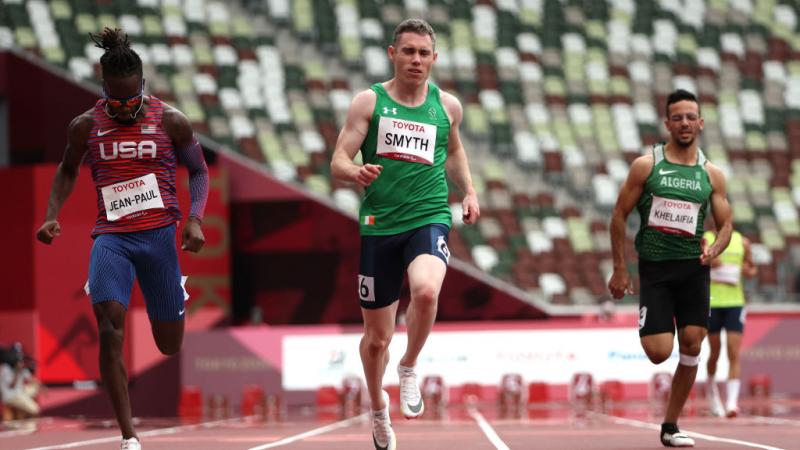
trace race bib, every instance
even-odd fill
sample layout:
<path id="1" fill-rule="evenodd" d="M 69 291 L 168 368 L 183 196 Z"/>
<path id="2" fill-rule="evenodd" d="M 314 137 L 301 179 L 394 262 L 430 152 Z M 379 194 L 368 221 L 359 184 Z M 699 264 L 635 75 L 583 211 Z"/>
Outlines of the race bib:
<path id="1" fill-rule="evenodd" d="M 377 145 L 377 155 L 392 159 L 426 164 L 431 166 L 434 162 L 434 154 L 437 131 L 436 125 L 416 122 L 388 117 L 381 117 L 378 128 Z"/>
<path id="2" fill-rule="evenodd" d="M 652 204 L 648 221 L 648 226 L 666 233 L 693 236 L 696 234 L 697 226 L 697 222 L 701 205 L 696 203 L 653 196 Z"/>
<path id="3" fill-rule="evenodd" d="M 149 174 L 141 177 L 125 181 L 104 187 L 101 190 L 106 212 L 107 220 L 112 222 L 129 215 L 137 212 L 152 209 L 163 209 L 164 205 L 161 197 L 157 180 L 155 174 Z"/>
<path id="4" fill-rule="evenodd" d="M 729 264 L 723 264 L 723 265 L 710 269 L 710 277 L 712 282 L 714 282 L 732 285 L 738 285 L 741 278 L 741 268 L 739 265 Z"/>

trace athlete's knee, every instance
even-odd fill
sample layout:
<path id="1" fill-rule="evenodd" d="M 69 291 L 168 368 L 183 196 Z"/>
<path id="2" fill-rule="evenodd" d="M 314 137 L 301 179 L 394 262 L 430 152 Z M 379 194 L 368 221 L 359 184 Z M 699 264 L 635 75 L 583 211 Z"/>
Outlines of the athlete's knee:
<path id="1" fill-rule="evenodd" d="M 179 352 L 181 348 L 181 342 L 177 341 L 157 340 L 156 344 L 159 350 L 162 354 L 166 356 L 170 356 L 175 354 Z"/>
<path id="2" fill-rule="evenodd" d="M 411 294 L 412 300 L 419 306 L 427 306 L 432 307 L 436 306 L 438 297 L 437 292 L 438 290 L 434 283 L 424 283 L 413 288 Z"/>
<path id="3" fill-rule="evenodd" d="M 667 350 L 661 349 L 645 349 L 645 352 L 649 359 L 653 364 L 659 364 L 665 361 L 670 357 L 671 353 L 671 349 Z"/>
<path id="4" fill-rule="evenodd" d="M 392 336 L 391 332 L 384 332 L 377 330 L 372 330 L 365 333 L 362 339 L 362 341 L 367 352 L 371 355 L 377 355 L 386 351 L 387 350 L 392 339 Z"/>

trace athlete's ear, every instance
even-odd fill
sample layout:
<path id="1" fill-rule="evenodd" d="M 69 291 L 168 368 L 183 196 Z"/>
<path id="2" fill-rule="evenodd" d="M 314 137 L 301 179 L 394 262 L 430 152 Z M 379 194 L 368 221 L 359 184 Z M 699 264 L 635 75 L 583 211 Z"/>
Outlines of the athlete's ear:
<path id="1" fill-rule="evenodd" d="M 395 55 L 396 49 L 393 45 L 390 45 L 387 49 L 387 54 L 391 61 L 392 60 L 393 61 Z"/>

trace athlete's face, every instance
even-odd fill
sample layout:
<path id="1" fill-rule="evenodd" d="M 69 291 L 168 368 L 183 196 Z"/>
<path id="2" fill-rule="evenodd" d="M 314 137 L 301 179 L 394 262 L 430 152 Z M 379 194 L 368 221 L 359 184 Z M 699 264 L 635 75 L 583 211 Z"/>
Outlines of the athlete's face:
<path id="1" fill-rule="evenodd" d="M 666 119 L 665 124 L 671 136 L 672 143 L 685 147 L 692 145 L 702 129 L 704 124 L 703 118 L 700 116 L 699 105 L 695 102 L 687 100 L 682 100 L 669 106 L 669 113 Z"/>
<path id="2" fill-rule="evenodd" d="M 125 77 L 105 77 L 103 81 L 103 87 L 107 111 L 119 122 L 125 124 L 135 123 L 136 119 L 136 115 L 142 107 L 144 81 L 140 75 L 136 74 Z"/>
<path id="3" fill-rule="evenodd" d="M 422 84 L 426 82 L 429 76 L 432 65 L 436 60 L 438 55 L 434 50 L 432 38 L 428 35 L 411 32 L 405 32 L 400 35 L 395 45 L 389 46 L 388 53 L 390 59 L 394 65 L 395 71 L 395 76 L 398 80 L 414 84 Z"/>

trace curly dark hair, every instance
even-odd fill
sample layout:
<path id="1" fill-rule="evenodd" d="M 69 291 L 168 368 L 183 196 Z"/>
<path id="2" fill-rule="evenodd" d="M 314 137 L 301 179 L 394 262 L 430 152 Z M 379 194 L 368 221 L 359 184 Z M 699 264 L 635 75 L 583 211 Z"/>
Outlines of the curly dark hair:
<path id="1" fill-rule="evenodd" d="M 89 34 L 96 47 L 103 49 L 105 52 L 100 59 L 100 63 L 102 68 L 103 76 L 116 77 L 125 77 L 136 74 L 142 75 L 142 62 L 138 54 L 131 48 L 131 44 L 127 35 L 121 29 L 105 27 L 100 34 Z"/>

